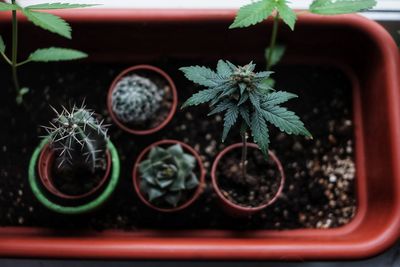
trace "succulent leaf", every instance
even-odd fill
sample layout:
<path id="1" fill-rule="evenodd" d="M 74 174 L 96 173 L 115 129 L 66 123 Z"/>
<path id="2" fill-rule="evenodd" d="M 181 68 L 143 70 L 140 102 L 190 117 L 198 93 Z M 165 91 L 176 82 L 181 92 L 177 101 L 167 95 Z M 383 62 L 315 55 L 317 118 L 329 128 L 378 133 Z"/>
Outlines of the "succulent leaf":
<path id="1" fill-rule="evenodd" d="M 194 171 L 196 164 L 196 160 L 194 156 L 185 152 L 180 144 L 176 144 L 165 148 L 157 146 L 151 149 L 146 159 L 141 162 L 139 166 L 139 171 L 142 178 L 141 184 L 141 190 L 147 194 L 149 201 L 153 202 L 158 205 L 165 206 L 165 205 L 175 207 L 178 205 L 185 192 L 194 188 L 200 183 Z"/>

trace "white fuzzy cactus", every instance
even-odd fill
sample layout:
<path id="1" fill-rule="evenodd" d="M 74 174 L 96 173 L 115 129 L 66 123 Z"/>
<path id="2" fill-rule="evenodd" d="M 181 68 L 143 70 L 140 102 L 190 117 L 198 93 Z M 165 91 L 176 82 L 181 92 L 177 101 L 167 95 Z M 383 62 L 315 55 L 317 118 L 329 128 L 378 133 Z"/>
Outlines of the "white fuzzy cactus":
<path id="1" fill-rule="evenodd" d="M 153 82 L 147 78 L 133 74 L 123 78 L 117 83 L 112 95 L 112 109 L 118 119 L 125 123 L 142 123 L 152 118 L 160 107 L 164 94 L 164 90 L 160 88 Z"/>

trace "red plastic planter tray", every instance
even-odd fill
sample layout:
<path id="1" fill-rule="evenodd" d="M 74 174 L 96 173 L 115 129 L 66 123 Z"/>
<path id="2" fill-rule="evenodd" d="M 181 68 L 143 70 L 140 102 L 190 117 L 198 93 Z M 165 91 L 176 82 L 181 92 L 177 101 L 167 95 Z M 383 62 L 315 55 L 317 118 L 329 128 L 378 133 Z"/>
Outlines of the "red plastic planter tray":
<path id="1" fill-rule="evenodd" d="M 0 228 L 0 256 L 95 258 L 207 259 L 288 259 L 292 260 L 340 258 L 345 259 L 366 257 L 380 252 L 394 243 L 398 237 L 400 226 L 400 124 L 398 51 L 393 41 L 386 31 L 377 24 L 358 16 L 325 17 L 301 14 L 294 33 L 284 29 L 279 38 L 289 46 L 286 64 L 297 62 L 334 64 L 345 70 L 353 82 L 356 149 L 358 211 L 354 219 L 344 227 L 326 230 L 305 229 L 285 231 L 264 230 L 244 232 L 222 231 L 169 231 L 155 230 L 132 232 L 107 231 L 98 233 L 60 233 L 49 229 L 27 228 Z M 263 50 L 266 44 L 270 25 L 260 25 L 246 30 L 227 30 L 235 14 L 234 10 L 139 10 L 84 10 L 59 13 L 74 25 L 74 41 L 65 41 L 25 23 L 20 26 L 24 34 L 20 43 L 20 51 L 27 52 L 33 47 L 41 47 L 52 38 L 48 44 L 73 47 L 89 52 L 91 61 L 128 63 L 132 60 L 147 62 L 165 56 L 193 59 L 215 60 L 221 58 L 246 61 L 257 58 L 262 60 Z M 0 20 L 1 26 L 9 26 L 9 17 L 2 16 Z"/>

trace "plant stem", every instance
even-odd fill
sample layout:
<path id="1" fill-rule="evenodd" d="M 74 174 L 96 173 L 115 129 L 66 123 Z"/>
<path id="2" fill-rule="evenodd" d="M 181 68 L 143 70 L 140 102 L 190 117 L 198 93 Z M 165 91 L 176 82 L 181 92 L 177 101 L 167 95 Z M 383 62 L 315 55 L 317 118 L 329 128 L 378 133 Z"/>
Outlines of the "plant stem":
<path id="1" fill-rule="evenodd" d="M 29 60 L 28 58 L 27 60 L 20 62 L 16 64 L 16 67 L 19 67 L 27 63 L 31 62 L 30 58 Z"/>
<path id="2" fill-rule="evenodd" d="M 271 62 L 272 55 L 274 54 L 274 50 L 276 42 L 278 30 L 279 22 L 279 13 L 277 13 L 274 17 L 272 34 L 271 35 L 269 49 L 267 65 L 267 71 L 269 71 L 270 70 L 272 66 Z"/>
<path id="3" fill-rule="evenodd" d="M 17 57 L 18 37 L 18 33 L 17 16 L 17 12 L 16 10 L 12 10 L 12 57 L 11 62 L 12 74 L 14 85 L 18 95 L 20 94 L 20 88 L 17 73 Z M 12 4 L 15 4 L 16 0 L 12 0 Z"/>
<path id="4" fill-rule="evenodd" d="M 241 131 L 242 143 L 242 151 L 241 162 L 241 166 L 242 176 L 244 180 L 246 180 L 247 174 L 247 135 L 246 131 Z"/>
<path id="5" fill-rule="evenodd" d="M 5 53 L 0 53 L 6 62 L 11 66 L 12 64 L 11 60 L 9 59 Z"/>

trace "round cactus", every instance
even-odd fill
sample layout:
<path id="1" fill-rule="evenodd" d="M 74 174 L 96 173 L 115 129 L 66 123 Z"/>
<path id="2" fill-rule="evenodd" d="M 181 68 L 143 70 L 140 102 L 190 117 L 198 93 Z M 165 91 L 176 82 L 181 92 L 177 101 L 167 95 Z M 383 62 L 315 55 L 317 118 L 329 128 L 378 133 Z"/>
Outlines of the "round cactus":
<path id="1" fill-rule="evenodd" d="M 148 78 L 143 77 L 133 74 L 123 78 L 117 83 L 112 95 L 112 109 L 118 119 L 125 123 L 142 123 L 154 117 L 155 114 L 160 107 L 164 95 L 164 91 Z"/>

